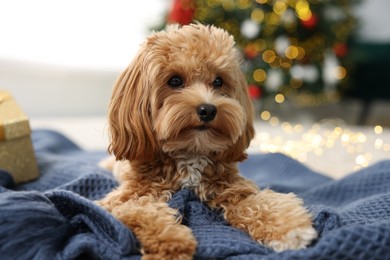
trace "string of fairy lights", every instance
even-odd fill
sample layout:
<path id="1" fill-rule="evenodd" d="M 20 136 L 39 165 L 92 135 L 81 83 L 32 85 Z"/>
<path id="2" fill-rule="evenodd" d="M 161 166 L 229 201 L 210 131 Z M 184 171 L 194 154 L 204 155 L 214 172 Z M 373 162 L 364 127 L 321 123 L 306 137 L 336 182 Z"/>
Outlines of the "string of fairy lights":
<path id="1" fill-rule="evenodd" d="M 269 129 L 262 130 L 262 128 L 257 129 L 255 138 L 251 144 L 251 150 L 255 152 L 272 153 L 280 152 L 287 155 L 303 163 L 307 162 L 311 156 L 323 157 L 328 154 L 330 158 L 334 158 L 333 154 L 336 150 L 339 155 L 345 154 L 354 158 L 353 164 L 349 170 L 355 171 L 368 166 L 373 162 L 375 156 L 371 151 L 383 154 L 390 152 L 390 140 L 386 140 L 383 134 L 384 129 L 380 124 L 366 129 L 364 133 L 360 130 L 354 130 L 339 120 L 333 119 L 328 119 L 311 125 L 295 124 L 288 122 L 281 122 L 278 117 L 274 116 L 268 111 L 263 111 L 260 115 L 261 124 L 267 124 L 271 127 L 280 129 L 279 133 L 274 130 L 271 135 Z"/>
<path id="2" fill-rule="evenodd" d="M 348 51 L 347 42 L 354 28 L 355 21 L 351 13 L 351 0 L 344 0 L 340 1 L 332 0 L 322 1 L 316 0 L 196 0 L 194 7 L 195 11 L 194 19 L 207 24 L 214 24 L 225 29 L 234 35 L 238 46 L 242 51 L 245 60 L 243 69 L 247 77 L 252 98 L 259 99 L 265 96 L 283 95 L 284 99 L 277 100 L 278 104 L 284 102 L 285 97 L 291 98 L 299 105 L 314 105 L 326 102 L 337 102 L 339 98 L 339 89 L 348 79 L 348 68 L 346 60 Z"/>

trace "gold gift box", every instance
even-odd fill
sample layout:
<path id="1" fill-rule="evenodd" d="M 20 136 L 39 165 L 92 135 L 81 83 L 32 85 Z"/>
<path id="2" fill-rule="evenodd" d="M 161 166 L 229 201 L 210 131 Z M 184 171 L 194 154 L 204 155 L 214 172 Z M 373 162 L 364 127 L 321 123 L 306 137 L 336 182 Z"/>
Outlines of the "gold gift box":
<path id="1" fill-rule="evenodd" d="M 32 180 L 38 177 L 39 173 L 30 136 L 31 132 L 28 119 L 9 93 L 5 91 L 0 90 L 0 168 L 11 174 L 15 183 L 19 183 Z"/>

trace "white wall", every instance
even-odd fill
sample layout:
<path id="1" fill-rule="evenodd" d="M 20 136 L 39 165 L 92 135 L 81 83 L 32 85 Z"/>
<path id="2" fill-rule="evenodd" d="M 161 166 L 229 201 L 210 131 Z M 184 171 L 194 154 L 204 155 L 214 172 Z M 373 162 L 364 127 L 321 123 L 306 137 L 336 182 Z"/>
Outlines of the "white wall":
<path id="1" fill-rule="evenodd" d="M 151 27 L 160 23 L 165 10 L 168 8 L 169 0 L 144 0 L 140 1 L 120 0 L 20 0 L 0 0 L 0 89 L 9 90 L 28 115 L 33 116 L 50 116 L 101 115 L 105 114 L 108 101 L 112 86 L 120 72 L 126 67 L 137 50 L 139 45 L 150 32 Z"/>
<path id="2" fill-rule="evenodd" d="M 17 102 L 30 117 L 45 116 L 69 116 L 102 115 L 106 114 L 109 99 L 112 87 L 120 71 L 78 68 L 56 65 L 40 64 L 32 62 L 9 60 L 0 60 L 0 89 L 4 89 L 10 92 Z"/>
<path id="3" fill-rule="evenodd" d="M 359 22 L 358 27 L 359 25 L 358 35 L 360 40 L 366 42 L 383 42 L 390 43 L 390 25 L 389 27 L 390 19 L 389 13 L 390 9 L 390 0 L 361 0 L 354 10 Z"/>

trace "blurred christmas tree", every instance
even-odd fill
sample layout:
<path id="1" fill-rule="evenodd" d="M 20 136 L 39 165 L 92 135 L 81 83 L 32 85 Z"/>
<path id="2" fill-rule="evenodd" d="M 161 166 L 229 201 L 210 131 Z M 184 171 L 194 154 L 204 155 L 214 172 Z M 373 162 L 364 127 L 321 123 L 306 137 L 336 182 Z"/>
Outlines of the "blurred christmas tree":
<path id="1" fill-rule="evenodd" d="M 246 75 L 251 96 L 255 100 L 268 96 L 273 96 L 276 102 L 281 103 L 285 100 L 285 97 L 292 98 L 302 105 L 312 105 L 337 100 L 344 83 L 348 81 L 348 43 L 355 23 L 351 10 L 351 0 L 209 0 L 174 0 L 172 8 L 168 14 L 166 23 L 176 23 L 185 24 L 195 20 L 205 24 L 212 24 L 225 29 L 234 35 L 238 48 L 243 52 L 243 70 Z"/>

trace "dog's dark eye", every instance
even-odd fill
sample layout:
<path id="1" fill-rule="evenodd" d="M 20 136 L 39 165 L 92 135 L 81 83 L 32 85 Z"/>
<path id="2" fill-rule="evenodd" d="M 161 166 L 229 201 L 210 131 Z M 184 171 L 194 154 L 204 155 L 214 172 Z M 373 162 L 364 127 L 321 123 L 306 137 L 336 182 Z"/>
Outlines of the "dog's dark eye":
<path id="1" fill-rule="evenodd" d="M 218 77 L 212 82 L 212 86 L 215 88 L 221 88 L 223 84 L 223 82 L 222 78 Z"/>
<path id="2" fill-rule="evenodd" d="M 178 76 L 175 76 L 171 77 L 168 81 L 168 85 L 173 88 L 182 88 L 184 85 L 183 80 Z"/>

